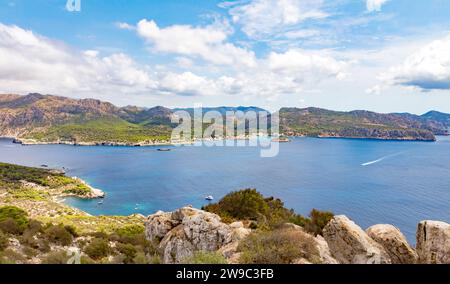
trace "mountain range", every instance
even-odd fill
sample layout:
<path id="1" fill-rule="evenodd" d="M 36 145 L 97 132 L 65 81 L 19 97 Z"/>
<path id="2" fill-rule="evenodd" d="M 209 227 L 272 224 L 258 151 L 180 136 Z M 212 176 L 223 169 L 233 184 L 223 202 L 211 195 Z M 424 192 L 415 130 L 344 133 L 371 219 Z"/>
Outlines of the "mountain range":
<path id="1" fill-rule="evenodd" d="M 38 143 L 54 143 L 60 141 L 75 143 L 143 143 L 168 142 L 173 128 L 178 126 L 170 121 L 175 111 L 184 110 L 192 114 L 194 108 L 183 108 L 171 109 L 160 106 L 149 108 L 143 108 L 134 106 L 118 107 L 110 103 L 94 99 L 74 99 L 63 97 L 33 93 L 24 96 L 11 94 L 0 95 L 0 136 L 34 141 Z M 339 137 L 435 141 L 435 135 L 448 135 L 448 127 L 450 127 L 450 115 L 434 111 L 429 112 L 421 116 L 405 113 L 382 114 L 363 110 L 347 112 L 341 112 L 315 108 L 283 108 L 279 111 L 280 117 L 280 133 L 287 135 L 323 137 Z M 203 108 L 203 112 L 214 110 L 222 114 L 228 111 L 264 111 L 257 107 L 218 107 L 216 108 Z"/>

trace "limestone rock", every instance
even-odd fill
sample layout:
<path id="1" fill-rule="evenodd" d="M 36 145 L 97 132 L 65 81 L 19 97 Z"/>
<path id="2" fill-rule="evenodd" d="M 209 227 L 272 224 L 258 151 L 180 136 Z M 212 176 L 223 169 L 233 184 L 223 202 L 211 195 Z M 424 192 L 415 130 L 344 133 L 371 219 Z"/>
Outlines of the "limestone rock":
<path id="1" fill-rule="evenodd" d="M 393 264 L 413 264 L 417 262 L 417 255 L 414 249 L 411 248 L 406 239 L 399 229 L 391 225 L 383 224 L 378 224 L 380 225 L 375 225 L 367 229 L 366 232 L 370 237 L 382 246 L 389 255 L 391 259 Z"/>
<path id="2" fill-rule="evenodd" d="M 167 233 L 180 223 L 176 220 L 172 220 L 172 213 L 167 213 L 160 211 L 148 217 L 146 225 L 146 231 L 145 231 L 147 239 L 152 240 L 159 240 L 163 238 Z"/>
<path id="3" fill-rule="evenodd" d="M 434 264 L 450 264 L 450 225 L 446 223 L 437 221 L 423 221 L 419 223 L 417 231 L 417 244 L 416 248 L 419 258 L 419 263 Z"/>
<path id="4" fill-rule="evenodd" d="M 241 222 L 230 225 L 223 223 L 218 215 L 189 207 L 184 207 L 170 213 L 159 212 L 153 215 L 149 216 L 146 226 L 146 237 L 151 240 L 158 239 L 162 239 L 158 247 L 162 254 L 164 263 L 179 263 L 191 256 L 197 251 L 217 251 L 221 248 L 248 235 L 250 231 L 244 227 Z"/>
<path id="5" fill-rule="evenodd" d="M 326 264 L 339 264 L 339 262 L 333 257 L 331 253 L 328 245 L 326 241 L 323 237 L 319 235 L 315 239 L 316 245 L 318 249 L 321 262 L 321 263 Z"/>
<path id="6" fill-rule="evenodd" d="M 323 234 L 326 241 L 334 258 L 341 263 L 346 264 L 387 264 L 391 263 L 390 258 L 382 246 L 369 237 L 363 230 L 352 221 L 345 216 L 341 215 L 333 218 L 324 229 Z"/>
<path id="7" fill-rule="evenodd" d="M 239 260 L 241 256 L 241 254 L 238 250 L 239 243 L 240 242 L 236 241 L 224 246 L 218 250 L 218 253 L 222 255 L 226 259 L 229 264 L 239 264 Z"/>

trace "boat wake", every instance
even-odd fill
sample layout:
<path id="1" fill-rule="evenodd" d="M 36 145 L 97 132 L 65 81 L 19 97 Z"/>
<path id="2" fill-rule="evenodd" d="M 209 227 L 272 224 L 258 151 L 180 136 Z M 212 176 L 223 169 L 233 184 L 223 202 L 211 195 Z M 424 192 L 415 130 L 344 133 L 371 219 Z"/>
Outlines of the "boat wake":
<path id="1" fill-rule="evenodd" d="M 400 153 L 393 154 L 385 156 L 373 161 L 371 161 L 361 164 L 361 166 L 367 166 L 375 164 L 380 162 L 384 160 L 392 157 L 397 156 L 403 153 L 404 152 L 400 152 Z"/>

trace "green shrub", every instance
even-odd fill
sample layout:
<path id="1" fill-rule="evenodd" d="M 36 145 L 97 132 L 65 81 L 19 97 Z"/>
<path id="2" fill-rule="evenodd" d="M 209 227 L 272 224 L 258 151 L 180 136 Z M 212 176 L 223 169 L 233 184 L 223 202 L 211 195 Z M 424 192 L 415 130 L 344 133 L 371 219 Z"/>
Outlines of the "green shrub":
<path id="1" fill-rule="evenodd" d="M 3 233 L 0 230 L 0 251 L 2 251 L 8 247 L 9 241 L 8 237 Z"/>
<path id="2" fill-rule="evenodd" d="M 14 206 L 3 206 L 5 207 L 0 207 L 0 222 L 10 219 L 14 220 L 16 223 L 18 227 L 21 232 L 27 227 L 29 221 L 27 217 L 27 213 L 23 210 Z"/>
<path id="3" fill-rule="evenodd" d="M 77 232 L 75 227 L 73 226 L 67 225 L 63 227 L 65 228 L 64 229 L 68 232 L 74 237 L 75 237 L 75 238 L 79 236 Z"/>
<path id="4" fill-rule="evenodd" d="M 269 208 L 263 196 L 258 192 L 254 189 L 246 189 L 244 190 L 232 192 L 224 197 L 216 204 L 207 205 L 203 209 L 207 211 L 212 212 L 224 217 L 228 216 L 233 218 L 242 219 L 257 219 L 261 215 L 265 215 L 269 212 Z"/>
<path id="5" fill-rule="evenodd" d="M 31 219 L 33 220 L 30 220 L 27 228 L 25 232 L 27 232 L 27 231 L 33 234 L 44 231 L 43 230 L 43 226 L 41 222 Z"/>
<path id="6" fill-rule="evenodd" d="M 226 260 L 223 256 L 216 252 L 212 252 L 198 251 L 200 252 L 195 252 L 193 256 L 188 258 L 183 261 L 183 264 L 227 264 Z"/>
<path id="7" fill-rule="evenodd" d="M 0 230 L 6 233 L 11 234 L 18 235 L 22 234 L 23 230 L 14 219 L 10 218 L 8 218 L 1 221 L 0 222 Z"/>
<path id="8" fill-rule="evenodd" d="M 118 235 L 122 237 L 124 236 L 133 237 L 137 235 L 143 234 L 145 230 L 144 226 L 140 225 L 128 225 L 118 229 L 115 231 Z"/>
<path id="9" fill-rule="evenodd" d="M 325 227 L 328 223 L 334 216 L 335 215 L 331 212 L 323 211 L 318 211 L 320 210 L 313 209 L 310 214 L 310 219 L 308 219 L 304 226 L 307 231 L 315 235 L 322 235 L 324 227 Z"/>
<path id="10" fill-rule="evenodd" d="M 133 263 L 134 258 L 135 258 L 137 253 L 137 249 L 131 244 L 126 244 L 118 243 L 116 248 L 118 249 L 116 250 L 124 256 L 123 262 L 126 264 L 128 264 Z"/>
<path id="11" fill-rule="evenodd" d="M 63 192 L 66 194 L 73 194 L 79 196 L 85 196 L 91 193 L 92 191 L 87 185 L 81 184 L 76 184 L 78 185 L 74 185 L 73 187 L 68 189 Z"/>
<path id="12" fill-rule="evenodd" d="M 89 245 L 88 245 L 84 248 L 84 252 L 91 258 L 95 260 L 98 260 L 108 256 L 111 252 L 111 248 L 108 241 L 104 239 L 96 238 L 91 241 Z"/>
<path id="13" fill-rule="evenodd" d="M 49 225 L 49 227 L 45 230 L 45 234 L 47 238 L 50 242 L 58 244 L 63 246 L 67 246 L 71 244 L 73 240 L 73 236 L 70 232 L 66 230 L 66 228 L 61 225 Z"/>
<path id="14" fill-rule="evenodd" d="M 66 251 L 59 250 L 59 251 L 50 252 L 42 261 L 42 264 L 67 264 L 69 260 L 70 256 L 68 255 Z"/>
<path id="15" fill-rule="evenodd" d="M 242 252 L 240 260 L 241 263 L 250 264 L 290 264 L 301 258 L 307 259 L 312 262 L 316 262 L 319 258 L 318 253 L 319 253 L 312 236 L 299 230 L 291 229 L 279 229 L 271 231 L 256 231 L 251 234 L 239 244 L 238 251 Z"/>
<path id="16" fill-rule="evenodd" d="M 264 228 L 269 229 L 288 222 L 297 224 L 303 226 L 306 219 L 300 215 L 295 214 L 295 212 L 284 207 L 284 203 L 280 200 L 272 197 L 266 198 L 254 189 L 246 189 L 240 191 L 232 192 L 221 199 L 218 203 L 208 205 L 202 208 L 210 212 L 218 214 L 224 221 L 229 223 L 235 220 L 253 220 L 252 224 L 253 228 Z"/>

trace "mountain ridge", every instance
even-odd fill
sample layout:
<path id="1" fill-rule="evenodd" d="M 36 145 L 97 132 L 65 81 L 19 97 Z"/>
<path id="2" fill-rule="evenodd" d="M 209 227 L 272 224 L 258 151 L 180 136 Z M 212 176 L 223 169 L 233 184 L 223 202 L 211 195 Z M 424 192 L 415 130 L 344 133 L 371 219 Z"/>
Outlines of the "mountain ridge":
<path id="1" fill-rule="evenodd" d="M 85 142 L 139 143 L 145 141 L 151 144 L 155 142 L 168 142 L 172 129 L 177 126 L 170 121 L 175 111 L 182 110 L 192 113 L 195 108 L 176 108 L 172 109 L 161 106 L 147 108 L 132 106 L 118 107 L 110 103 L 95 99 L 74 99 L 60 96 L 46 95 L 32 93 L 24 96 L 11 94 L 0 95 L 0 136 L 30 139 L 40 142 L 68 141 L 72 143 Z M 331 137 L 365 138 L 403 140 L 414 140 L 435 141 L 435 135 L 448 135 L 448 126 L 450 122 L 450 115 L 434 111 L 429 112 L 421 116 L 408 113 L 396 113 L 384 114 L 363 110 L 356 110 L 348 112 L 336 111 L 313 107 L 307 108 L 280 108 L 280 134 L 296 136 Z M 254 106 L 246 107 L 242 106 L 234 107 L 220 106 L 222 107 L 204 107 L 202 112 L 217 111 L 223 115 L 228 111 L 264 111 L 264 109 Z"/>

